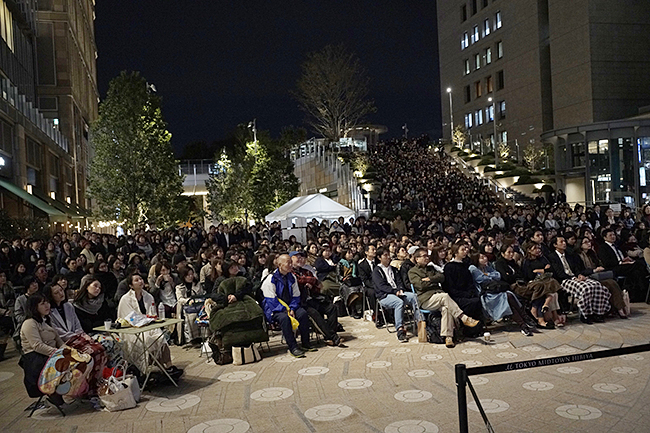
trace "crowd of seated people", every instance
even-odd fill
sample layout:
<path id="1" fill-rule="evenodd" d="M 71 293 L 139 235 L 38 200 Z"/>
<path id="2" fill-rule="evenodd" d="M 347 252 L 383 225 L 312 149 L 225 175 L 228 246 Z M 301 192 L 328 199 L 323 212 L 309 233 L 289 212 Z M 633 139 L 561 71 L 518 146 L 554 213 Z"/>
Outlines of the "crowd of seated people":
<path id="1" fill-rule="evenodd" d="M 419 308 L 441 312 L 441 335 L 449 348 L 457 344 L 455 329 L 505 321 L 527 336 L 567 324 L 567 314 L 575 306 L 584 325 L 602 322 L 608 317 L 627 318 L 626 292 L 633 303 L 645 300 L 648 287 L 650 205 L 636 213 L 625 207 L 617 213 L 607 206 L 568 206 L 562 194 L 535 201 L 535 205 L 512 207 L 501 202 L 481 180 L 464 176 L 445 153 L 431 149 L 424 138 L 380 143 L 369 148 L 370 165 L 380 174 L 378 213 L 369 217 L 321 221 L 314 219 L 307 224 L 305 244 L 283 238 L 280 223 L 258 223 L 248 227 L 241 222 L 163 230 L 135 230 L 132 235 L 118 237 L 89 231 L 55 234 L 45 239 L 22 238 L 0 239 L 0 360 L 11 338 L 25 355 L 36 348 L 44 355 L 61 344 L 49 329 L 64 343 L 78 334 L 91 334 L 108 319 L 115 320 L 134 312 L 156 316 L 161 305 L 167 317 L 183 318 L 182 324 L 150 335 L 158 359 L 171 376 L 183 373 L 171 363 L 169 344 L 200 344 L 196 316 L 209 299 L 214 305 L 209 321 L 214 358 L 224 364 L 230 347 L 265 341 L 269 325 L 281 330 L 291 355 L 300 357 L 316 349 L 309 332 L 315 329 L 329 346 L 345 347 L 339 317 L 346 313 L 358 320 L 371 317 L 379 327 L 384 326 L 379 309 L 387 310 L 389 319 L 396 325 L 398 341 L 411 339 L 403 319 L 404 308 L 413 308 L 416 321 L 420 321 Z M 48 348 L 30 340 L 39 334 Z M 21 329 L 30 318 L 28 333 Z"/>

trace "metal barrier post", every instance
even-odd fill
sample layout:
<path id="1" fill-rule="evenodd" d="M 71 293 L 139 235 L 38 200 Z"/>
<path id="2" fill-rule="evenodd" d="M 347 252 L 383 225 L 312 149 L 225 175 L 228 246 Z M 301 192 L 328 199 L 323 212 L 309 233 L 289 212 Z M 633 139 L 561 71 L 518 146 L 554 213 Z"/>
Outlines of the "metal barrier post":
<path id="1" fill-rule="evenodd" d="M 455 364 L 455 377 L 457 388 L 458 411 L 459 419 L 459 429 L 460 433 L 468 433 L 468 419 L 467 406 L 466 387 L 467 377 L 466 366 L 463 364 Z"/>

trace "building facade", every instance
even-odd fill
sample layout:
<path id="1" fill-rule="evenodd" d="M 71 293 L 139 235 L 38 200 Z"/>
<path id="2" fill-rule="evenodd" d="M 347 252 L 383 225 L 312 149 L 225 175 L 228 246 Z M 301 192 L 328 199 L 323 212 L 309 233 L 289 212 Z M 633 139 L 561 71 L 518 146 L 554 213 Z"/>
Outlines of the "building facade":
<path id="1" fill-rule="evenodd" d="M 603 0 L 456 0 L 437 2 L 440 51 L 441 88 L 450 92 L 442 95 L 444 138 L 449 139 L 451 132 L 450 123 L 465 125 L 473 143 L 493 143 L 495 129 L 498 142 L 507 142 L 511 147 L 511 153 L 521 155 L 525 146 L 545 142 L 559 144 L 560 140 L 542 140 L 542 135 L 549 138 L 556 131 L 594 124 L 597 130 L 605 122 L 637 116 L 641 107 L 650 105 L 650 86 L 646 83 L 650 61 L 645 54 L 650 50 L 650 39 L 644 36 L 650 31 L 650 2 L 614 2 Z M 594 195 L 585 190 L 582 201 L 594 199 Z M 579 160 L 580 149 L 576 148 L 576 158 L 569 157 L 567 161 Z M 558 187 L 563 187 L 563 174 L 558 177 Z M 604 196 L 596 194 L 595 200 L 602 200 Z M 556 154 L 565 150 L 555 147 Z"/>
<path id="2" fill-rule="evenodd" d="M 88 124 L 97 117 L 98 95 L 96 91 L 94 33 L 94 5 L 92 1 L 0 0 L 0 208 L 13 217 L 48 219 L 51 230 L 86 227 L 89 204 L 86 199 L 86 186 L 87 166 L 90 153 L 87 143 Z"/>

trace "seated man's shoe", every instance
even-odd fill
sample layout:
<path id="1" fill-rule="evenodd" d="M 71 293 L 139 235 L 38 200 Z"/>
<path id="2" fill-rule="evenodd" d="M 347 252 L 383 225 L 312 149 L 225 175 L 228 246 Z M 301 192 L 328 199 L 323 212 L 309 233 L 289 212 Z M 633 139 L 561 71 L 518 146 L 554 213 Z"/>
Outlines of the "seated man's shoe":
<path id="1" fill-rule="evenodd" d="M 461 322 L 466 326 L 470 327 L 474 327 L 478 325 L 479 323 L 479 321 L 472 318 L 466 315 L 462 315 L 464 316 L 461 316 Z"/>
<path id="2" fill-rule="evenodd" d="M 400 342 L 404 343 L 408 342 L 409 339 L 408 338 L 405 331 L 400 329 L 400 330 L 397 331 L 397 337 Z"/>
<path id="3" fill-rule="evenodd" d="M 528 326 L 529 325 L 523 324 L 520 329 L 522 334 L 526 336 L 533 336 L 533 332 L 532 331 Z"/>
<path id="4" fill-rule="evenodd" d="M 580 320 L 581 322 L 586 324 L 591 325 L 594 323 L 591 319 L 591 318 L 580 315 Z"/>
<path id="5" fill-rule="evenodd" d="M 298 358 L 303 358 L 305 357 L 305 353 L 299 348 L 297 347 L 295 348 L 290 350 L 290 353 L 293 357 Z"/>
<path id="6" fill-rule="evenodd" d="M 455 344 L 453 340 L 453 337 L 446 337 L 445 340 L 445 346 L 448 348 L 454 348 L 455 346 Z"/>
<path id="7" fill-rule="evenodd" d="M 302 345 L 301 347 L 300 345 L 300 350 L 301 350 L 306 353 L 307 352 L 314 352 L 318 351 L 318 349 L 310 345 Z"/>
<path id="8" fill-rule="evenodd" d="M 605 319 L 603 315 L 593 315 L 592 318 L 593 321 L 597 323 L 604 323 L 605 321 Z"/>
<path id="9" fill-rule="evenodd" d="M 345 332 L 344 328 L 343 327 L 339 322 L 337 325 L 336 333 L 337 332 Z"/>

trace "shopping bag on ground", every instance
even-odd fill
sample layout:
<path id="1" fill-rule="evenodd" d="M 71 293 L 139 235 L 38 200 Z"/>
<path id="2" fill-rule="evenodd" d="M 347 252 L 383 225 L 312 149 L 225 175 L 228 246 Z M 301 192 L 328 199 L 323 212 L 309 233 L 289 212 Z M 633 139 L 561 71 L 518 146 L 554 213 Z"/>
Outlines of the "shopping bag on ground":
<path id="1" fill-rule="evenodd" d="M 233 364 L 240 365 L 257 362 L 261 360 L 261 356 L 258 350 L 253 343 L 249 346 L 240 347 L 232 346 L 232 352 Z"/>

